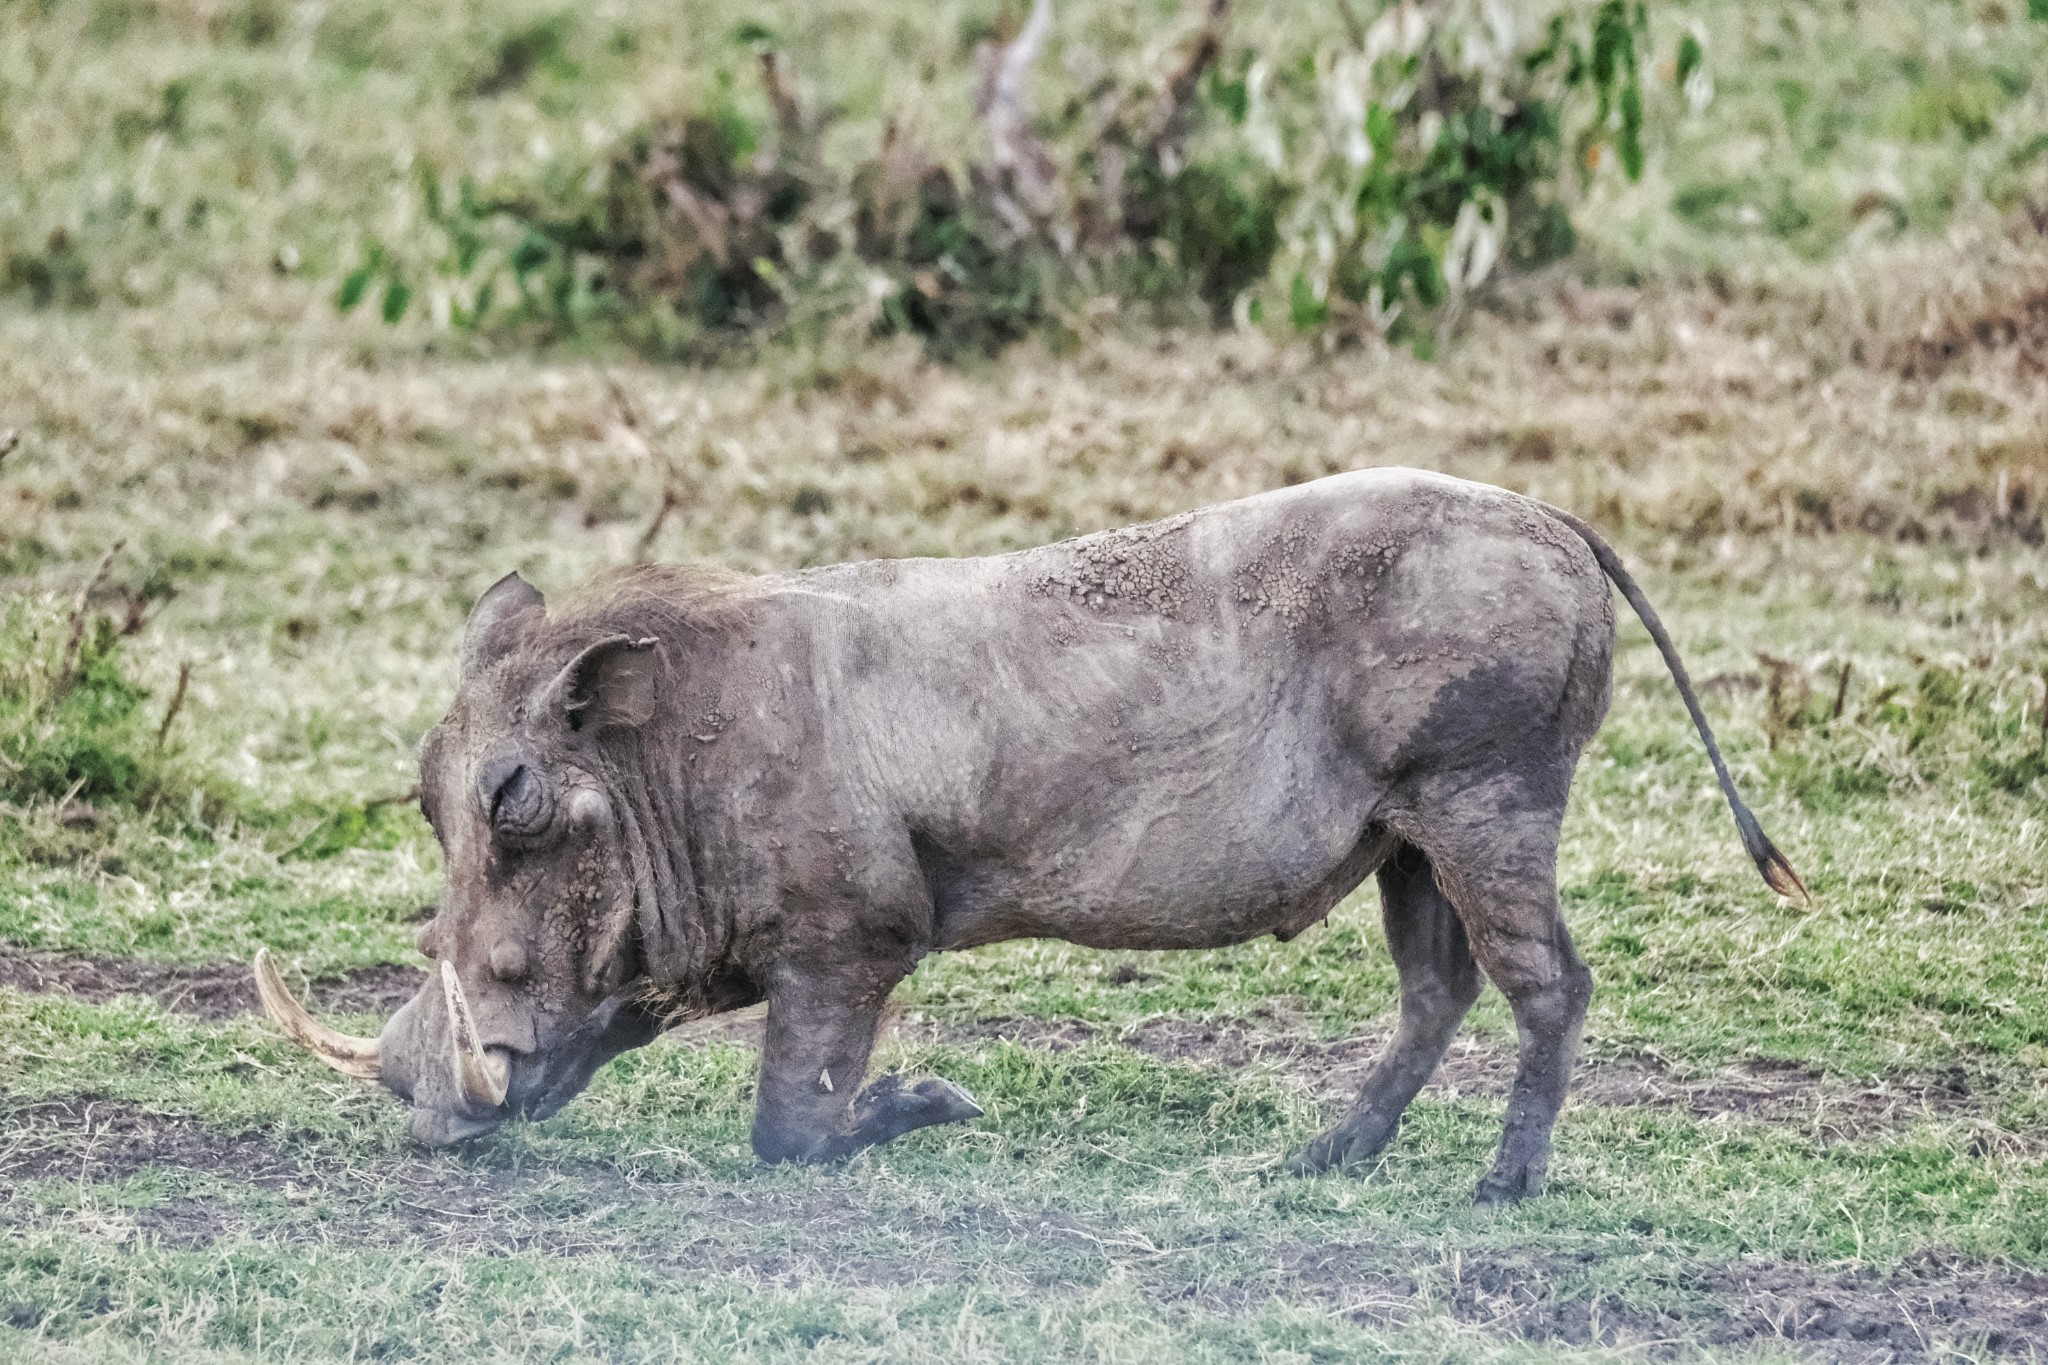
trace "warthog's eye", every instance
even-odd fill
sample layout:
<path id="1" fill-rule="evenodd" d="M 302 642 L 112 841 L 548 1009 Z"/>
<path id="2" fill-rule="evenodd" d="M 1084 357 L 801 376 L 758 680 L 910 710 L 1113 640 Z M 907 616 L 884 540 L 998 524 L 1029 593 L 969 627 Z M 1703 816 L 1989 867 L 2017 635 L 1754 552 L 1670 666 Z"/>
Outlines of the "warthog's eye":
<path id="1" fill-rule="evenodd" d="M 510 759 L 498 759 L 486 765 L 479 779 L 479 787 L 492 827 L 500 833 L 514 837 L 534 837 L 546 832 L 553 823 L 555 801 L 553 791 L 547 781 L 526 765 Z"/>

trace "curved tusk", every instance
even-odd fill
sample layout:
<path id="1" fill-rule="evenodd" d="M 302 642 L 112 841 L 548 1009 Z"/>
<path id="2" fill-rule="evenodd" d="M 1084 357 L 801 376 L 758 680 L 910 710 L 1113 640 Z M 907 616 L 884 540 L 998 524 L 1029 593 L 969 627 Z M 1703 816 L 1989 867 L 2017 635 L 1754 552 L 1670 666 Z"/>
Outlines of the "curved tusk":
<path id="1" fill-rule="evenodd" d="M 456 1078 L 460 1092 L 470 1104 L 495 1109 L 503 1106 L 509 1086 L 509 1061 L 503 1056 L 492 1057 L 479 1042 L 476 1029 L 453 963 L 443 958 L 441 965 L 441 977 L 451 1025 Z"/>
<path id="2" fill-rule="evenodd" d="M 266 1013 L 289 1036 L 336 1070 L 361 1079 L 376 1080 L 381 1073 L 378 1039 L 346 1035 L 316 1021 L 289 992 L 268 949 L 262 947 L 255 956 L 253 968 L 259 994 Z"/>

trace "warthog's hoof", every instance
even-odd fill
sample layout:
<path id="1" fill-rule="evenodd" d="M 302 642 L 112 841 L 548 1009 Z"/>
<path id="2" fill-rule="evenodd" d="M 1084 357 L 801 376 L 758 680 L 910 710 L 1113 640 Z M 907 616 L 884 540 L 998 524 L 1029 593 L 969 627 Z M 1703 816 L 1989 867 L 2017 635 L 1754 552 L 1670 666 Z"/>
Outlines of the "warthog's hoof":
<path id="1" fill-rule="evenodd" d="M 1341 1123 L 1316 1139 L 1285 1163 L 1283 1169 L 1290 1176 L 1311 1176 L 1332 1172 L 1354 1170 L 1376 1157 L 1390 1142 L 1399 1125 L 1395 1122 Z"/>
<path id="2" fill-rule="evenodd" d="M 854 1110 L 858 1127 L 869 1132 L 871 1142 L 881 1142 L 921 1127 L 982 1117 L 984 1112 L 966 1089 L 944 1078 L 929 1078 L 907 1087 L 899 1076 L 892 1073 L 877 1079 L 856 1100 Z"/>
<path id="3" fill-rule="evenodd" d="M 1545 1162 L 1537 1161 L 1519 1164 L 1505 1169 L 1497 1167 L 1480 1182 L 1475 1193 L 1475 1203 L 1481 1206 L 1494 1206 L 1518 1202 L 1539 1192 L 1543 1184 L 1546 1166 Z"/>
<path id="4" fill-rule="evenodd" d="M 962 1122 L 982 1117 L 985 1111 L 965 1088 L 947 1079 L 931 1078 L 919 1083 L 911 1092 L 932 1106 L 934 1116 L 930 1121 L 934 1123 Z"/>

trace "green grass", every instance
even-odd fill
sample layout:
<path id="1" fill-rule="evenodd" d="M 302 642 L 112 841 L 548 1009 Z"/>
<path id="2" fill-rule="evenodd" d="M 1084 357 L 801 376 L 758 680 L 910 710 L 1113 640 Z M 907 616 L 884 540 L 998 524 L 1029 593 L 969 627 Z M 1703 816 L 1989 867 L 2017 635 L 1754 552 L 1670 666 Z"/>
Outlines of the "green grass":
<path id="1" fill-rule="evenodd" d="M 1493 994 L 1383 1160 L 1354 1178 L 1281 1179 L 1277 1162 L 1339 1112 L 1397 997 L 1369 887 L 1297 942 L 1168 955 L 1016 943 L 929 960 L 906 984 L 884 1063 L 962 1081 L 989 1113 L 822 1171 L 757 1168 L 746 1151 L 754 1055 L 732 1039 L 664 1043 L 616 1062 L 563 1114 L 453 1155 L 411 1148 L 396 1101 L 324 1070 L 251 1015 L 208 1020 L 149 999 L 0 989 L 0 1359 L 1257 1360 L 2040 1356 L 2048 1328 L 2025 1316 L 2048 1290 L 2048 550 L 2048 395 L 2037 333 L 2048 29 L 2014 3 L 1660 7 L 1656 51 L 1697 22 L 1717 93 L 1699 114 L 1657 121 L 1644 182 L 1592 191 L 1575 262 L 1504 288 L 1435 359 L 1076 316 L 1063 349 L 1028 341 L 996 363 L 942 369 L 911 345 L 843 336 L 719 369 L 662 368 L 588 340 L 548 348 L 335 312 L 333 295 L 362 240 L 396 233 L 415 163 L 527 174 L 689 101 L 747 58 L 740 18 L 773 28 L 840 123 L 826 154 L 850 162 L 891 116 L 938 146 L 968 145 L 971 47 L 996 7 L 615 5 L 330 6 L 97 0 L 0 9 L 0 421 L 23 435 L 0 480 L 0 983 L 25 952 L 200 966 L 274 949 L 308 977 L 414 958 L 415 919 L 440 894 L 439 852 L 409 804 L 413 745 L 448 702 L 461 619 L 478 591 L 515 566 L 553 593 L 637 553 L 769 570 L 873 555 L 994 553 L 1370 464 L 1410 463 L 1503 483 L 1577 510 L 1612 531 L 1678 638 L 1751 804 L 1816 892 L 1811 908 L 1778 903 L 1749 868 L 1669 681 L 1639 628 L 1624 622 L 1612 718 L 1581 766 L 1560 863 L 1567 918 L 1597 977 L 1583 1070 L 1544 1197 L 1492 1214 L 1467 1202 L 1499 1131 L 1512 1028 Z M 1162 5 L 1062 7 L 1048 98 L 1097 55 L 1137 71 L 1189 17 Z M 54 690 L 78 593 L 117 540 L 90 613 L 149 599 L 135 633 L 92 641 L 90 685 Z M 1318 40 L 1298 8 L 1246 5 L 1235 22 L 1281 50 Z M 189 695 L 157 739 L 182 668 Z"/>
<path id="2" fill-rule="evenodd" d="M 2008 592 L 1977 597 L 1981 619 L 1958 619 L 1931 588 L 1947 555 L 1902 553 L 1903 571 L 1933 619 L 1817 590 L 1840 570 L 1828 544 L 1801 548 L 1807 567 L 1768 561 L 1655 581 L 1704 678 L 1745 666 L 1720 630 L 1764 649 L 1823 646 L 1857 661 L 1846 722 L 1789 728 L 1771 753 L 1761 692 L 1715 690 L 1736 768 L 1816 891 L 1812 909 L 1780 904 L 1753 883 L 1655 656 L 1638 637 L 1622 657 L 1614 719 L 1588 759 L 1566 830 L 1568 915 L 1601 983 L 1587 1035 L 1594 1068 L 1652 1058 L 1679 1082 L 1712 1086 L 1759 1058 L 1803 1066 L 1797 1097 L 1770 1112 L 1593 1098 L 1567 1110 L 1549 1192 L 1502 1215 L 1466 1202 L 1499 1130 L 1497 1090 L 1426 1093 L 1395 1148 L 1363 1177 L 1291 1181 L 1274 1168 L 1328 1116 L 1287 1054 L 1164 1061 L 1147 1049 L 1148 1027 L 1226 1028 L 1311 1048 L 1385 1022 L 1396 992 L 1366 892 L 1300 941 L 1194 954 L 1107 954 L 1025 943 L 930 960 L 900 993 L 914 1020 L 882 1063 L 952 1076 L 978 1094 L 989 1116 L 970 1128 L 921 1134 L 835 1171 L 761 1170 L 746 1150 L 754 1054 L 733 1044 L 663 1045 L 618 1061 L 564 1114 L 463 1156 L 423 1156 L 407 1146 L 399 1105 L 323 1070 L 252 1017 L 214 1025 L 134 1000 L 99 1003 L 0 992 L 0 1074 L 16 1107 L 87 1096 L 149 1115 L 192 1116 L 195 1138 L 129 1175 L 41 1177 L 14 1187 L 0 1244 L 0 1301 L 19 1304 L 50 1351 L 330 1357 L 375 1346 L 399 1358 L 846 1358 L 1344 1359 L 1390 1352 L 1464 1360 L 1562 1351 L 1603 1321 L 1609 1344 L 1671 1339 L 1691 1351 L 1773 1310 L 1744 1277 L 1792 1266 L 1818 1295 L 1935 1259 L 1968 1267 L 2048 1268 L 2048 915 L 2040 885 L 2040 795 L 1968 780 L 1983 751 L 2018 740 L 1999 725 L 1999 665 L 1971 665 L 1972 647 L 2029 605 Z M 431 855 L 415 841 L 300 863 L 251 841 L 182 849 L 140 884 L 152 898 L 204 907 L 167 940 L 127 939 L 113 878 L 17 863 L 13 883 L 78 893 L 42 934 L 9 921 L 1 938 L 75 950 L 205 959 L 272 942 L 315 968 L 407 957 L 398 910 L 431 885 Z M 1787 787 L 1782 774 L 1865 759 L 1889 734 L 1870 702 L 1937 650 L 1971 678 L 1949 729 L 1870 791 L 1818 800 Z M 32 1118 L 17 1128 L 17 1151 L 71 1150 L 90 1173 L 96 1143 Z M 1059 1052 L 990 1017 L 1100 1031 Z M 1474 1018 L 1483 1053 L 1509 1046 L 1504 1012 L 1491 996 Z M 289 874 L 229 881 L 223 863 Z M 1947 1324 L 1934 1339 L 1967 1347 L 1970 1329 Z"/>

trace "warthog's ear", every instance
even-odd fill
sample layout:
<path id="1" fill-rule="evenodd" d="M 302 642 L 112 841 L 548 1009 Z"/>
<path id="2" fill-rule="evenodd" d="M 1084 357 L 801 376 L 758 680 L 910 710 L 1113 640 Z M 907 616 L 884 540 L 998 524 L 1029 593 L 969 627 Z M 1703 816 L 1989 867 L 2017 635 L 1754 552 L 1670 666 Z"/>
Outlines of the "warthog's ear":
<path id="1" fill-rule="evenodd" d="M 544 711 L 562 717 L 573 730 L 609 727 L 636 727 L 646 722 L 654 712 L 659 656 L 656 639 L 618 635 L 592 643 L 571 660 L 548 686 L 543 697 Z"/>
<path id="2" fill-rule="evenodd" d="M 468 619 L 462 644 L 461 673 L 470 675 L 490 665 L 512 649 L 529 626 L 545 618 L 544 595 L 515 572 L 503 576 L 478 599 Z"/>

